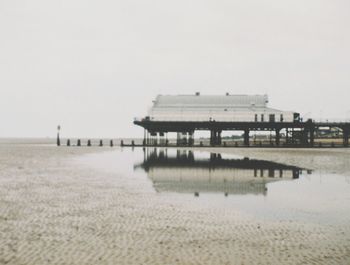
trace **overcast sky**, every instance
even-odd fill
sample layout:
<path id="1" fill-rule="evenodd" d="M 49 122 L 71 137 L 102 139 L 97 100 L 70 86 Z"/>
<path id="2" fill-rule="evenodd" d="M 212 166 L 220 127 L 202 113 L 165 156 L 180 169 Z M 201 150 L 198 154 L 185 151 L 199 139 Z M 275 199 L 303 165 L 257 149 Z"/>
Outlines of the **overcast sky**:
<path id="1" fill-rule="evenodd" d="M 135 0 L 122 1 L 114 0 L 0 0 L 0 137 L 54 137 L 58 123 L 62 125 L 62 135 L 69 137 L 110 137 L 143 136 L 143 130 L 132 124 L 134 116 L 144 116 L 157 94 L 192 94 L 199 90 L 202 94 L 261 94 L 268 93 L 271 107 L 301 112 L 305 117 L 350 118 L 350 0 L 178 0 L 174 1 L 160 0 L 155 1 Z"/>

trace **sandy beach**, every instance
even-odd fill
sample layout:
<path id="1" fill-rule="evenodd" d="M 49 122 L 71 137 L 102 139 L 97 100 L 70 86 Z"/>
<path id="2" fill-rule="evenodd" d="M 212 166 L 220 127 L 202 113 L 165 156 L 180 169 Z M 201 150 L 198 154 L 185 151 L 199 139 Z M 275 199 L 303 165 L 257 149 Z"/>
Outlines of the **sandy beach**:
<path id="1" fill-rule="evenodd" d="M 303 221 L 261 219 L 234 208 L 217 207 L 192 198 L 156 193 L 148 179 L 142 177 L 125 175 L 119 170 L 123 165 L 109 162 L 120 148 L 96 147 L 88 148 L 64 147 L 58 148 L 50 145 L 0 144 L 0 264 L 192 264 L 350 264 L 350 222 L 345 222 L 340 225 L 329 225 Z M 257 149 L 210 149 L 210 151 L 232 153 L 253 158 L 283 162 L 306 168 L 348 176 L 350 172 L 350 149 L 309 150 Z"/>

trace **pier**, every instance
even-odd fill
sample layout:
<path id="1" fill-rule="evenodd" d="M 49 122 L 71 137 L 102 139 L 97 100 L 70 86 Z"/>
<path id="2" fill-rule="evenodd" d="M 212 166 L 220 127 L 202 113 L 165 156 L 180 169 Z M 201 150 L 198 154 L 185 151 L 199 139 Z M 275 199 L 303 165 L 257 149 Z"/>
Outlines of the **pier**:
<path id="1" fill-rule="evenodd" d="M 320 128 L 337 128 L 341 130 L 342 138 L 342 147 L 349 147 L 349 142 L 350 122 L 316 122 L 309 120 L 305 122 L 218 122 L 214 121 L 198 122 L 155 121 L 145 119 L 141 120 L 135 120 L 133 124 L 143 127 L 145 131 L 142 146 L 165 146 L 169 145 L 167 134 L 173 132 L 182 136 L 177 138 L 176 145 L 180 146 L 183 145 L 194 146 L 194 140 L 193 136 L 195 131 L 210 131 L 210 137 L 209 146 L 226 146 L 221 137 L 223 131 L 241 131 L 243 134 L 243 146 L 260 146 L 260 143 L 252 143 L 250 138 L 252 132 L 259 131 L 274 132 L 274 141 L 269 144 L 275 147 L 285 146 L 300 147 L 325 147 L 321 144 L 315 145 L 315 135 Z M 281 131 L 284 131 L 284 137 L 281 136 Z M 329 145 L 335 148 L 335 143 Z M 202 143 L 198 146 L 204 146 Z"/>
<path id="2" fill-rule="evenodd" d="M 350 122 L 317 122 L 311 119 L 304 121 L 299 112 L 275 109 L 268 106 L 269 101 L 267 95 L 232 95 L 228 93 L 224 95 L 202 95 L 198 92 L 193 95 L 158 95 L 144 118 L 134 120 L 134 124 L 144 128 L 144 137 L 142 146 L 167 146 L 171 144 L 168 137 L 168 133 L 177 133 L 176 146 L 195 146 L 194 133 L 198 131 L 210 131 L 209 141 L 201 141 L 196 146 L 222 146 L 227 147 L 231 146 L 292 147 L 349 147 Z M 241 141 L 228 141 L 222 137 L 222 133 L 230 131 L 242 131 Z M 256 132 L 266 132 L 270 134 L 269 144 L 256 138 Z M 334 138 L 332 134 L 336 130 L 337 141 L 319 141 L 326 134 Z"/>

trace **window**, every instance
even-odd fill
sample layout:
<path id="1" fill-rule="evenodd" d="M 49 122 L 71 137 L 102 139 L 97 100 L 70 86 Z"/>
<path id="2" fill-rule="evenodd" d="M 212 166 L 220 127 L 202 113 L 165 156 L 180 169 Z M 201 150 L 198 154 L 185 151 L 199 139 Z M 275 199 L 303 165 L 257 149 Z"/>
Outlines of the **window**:
<path id="1" fill-rule="evenodd" d="M 261 122 L 264 122 L 264 114 L 261 114 Z"/>
<path id="2" fill-rule="evenodd" d="M 301 121 L 300 116 L 300 114 L 299 113 L 295 113 L 294 112 L 293 117 L 294 122 L 298 122 Z"/>
<path id="3" fill-rule="evenodd" d="M 280 114 L 280 122 L 283 122 L 284 121 L 283 114 Z"/>
<path id="4" fill-rule="evenodd" d="M 255 116 L 254 121 L 257 122 L 258 120 L 258 114 L 255 114 Z"/>

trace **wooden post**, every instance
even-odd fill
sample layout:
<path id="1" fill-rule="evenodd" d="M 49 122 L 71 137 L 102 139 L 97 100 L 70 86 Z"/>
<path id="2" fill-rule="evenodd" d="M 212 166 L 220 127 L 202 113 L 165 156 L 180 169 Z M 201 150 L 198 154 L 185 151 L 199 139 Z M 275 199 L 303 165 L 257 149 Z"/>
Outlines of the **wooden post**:
<path id="1" fill-rule="evenodd" d="M 57 146 L 60 146 L 60 129 L 61 129 L 60 125 L 58 125 L 57 130 L 57 141 L 56 142 Z"/>

